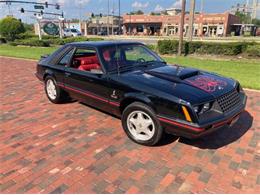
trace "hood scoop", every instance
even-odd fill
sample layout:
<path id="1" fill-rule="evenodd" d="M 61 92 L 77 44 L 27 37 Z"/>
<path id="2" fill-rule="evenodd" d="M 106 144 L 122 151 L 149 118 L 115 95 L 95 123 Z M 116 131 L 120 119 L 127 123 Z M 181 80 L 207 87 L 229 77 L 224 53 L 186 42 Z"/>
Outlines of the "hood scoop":
<path id="1" fill-rule="evenodd" d="M 195 76 L 200 74 L 201 73 L 197 70 L 189 68 L 186 68 L 178 66 L 164 66 L 166 67 L 162 67 L 150 70 L 145 71 L 145 73 L 146 73 L 159 78 L 162 79 L 177 83 L 183 83 L 185 79 L 187 79 Z"/>

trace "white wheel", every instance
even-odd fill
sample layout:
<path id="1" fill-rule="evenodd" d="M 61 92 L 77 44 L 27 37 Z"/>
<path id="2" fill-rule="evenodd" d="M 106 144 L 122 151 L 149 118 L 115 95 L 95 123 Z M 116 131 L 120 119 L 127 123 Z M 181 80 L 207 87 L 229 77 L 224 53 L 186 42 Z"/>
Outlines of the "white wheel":
<path id="1" fill-rule="evenodd" d="M 163 132 L 163 130 L 157 118 L 156 114 L 152 108 L 145 104 L 140 102 L 133 102 L 133 103 L 127 106 L 123 111 L 121 119 L 124 130 L 128 137 L 136 143 L 148 146 L 153 146 L 157 144 L 160 140 L 162 136 Z"/>
<path id="2" fill-rule="evenodd" d="M 56 87 L 53 80 L 49 79 L 48 79 L 46 84 L 46 88 L 48 96 L 51 100 L 55 100 L 57 97 L 57 92 Z"/>
<path id="3" fill-rule="evenodd" d="M 155 125 L 152 119 L 149 115 L 142 111 L 132 111 L 134 112 L 130 113 L 127 119 L 127 126 L 132 136 L 137 140 L 143 141 L 147 141 L 151 139 L 154 136 L 155 132 Z"/>

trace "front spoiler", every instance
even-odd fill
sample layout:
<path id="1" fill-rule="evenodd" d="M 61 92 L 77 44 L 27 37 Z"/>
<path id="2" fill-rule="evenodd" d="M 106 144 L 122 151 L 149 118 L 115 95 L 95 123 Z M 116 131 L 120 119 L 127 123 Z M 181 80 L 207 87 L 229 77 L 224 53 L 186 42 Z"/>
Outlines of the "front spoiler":
<path id="1" fill-rule="evenodd" d="M 244 108 L 237 113 L 221 121 L 206 125 L 206 126 L 191 125 L 170 119 L 162 117 L 158 117 L 160 122 L 162 123 L 162 125 L 168 133 L 183 137 L 189 138 L 192 139 L 201 137 L 211 133 L 227 125 L 230 126 L 234 125 L 238 120 L 241 114 L 244 110 Z"/>

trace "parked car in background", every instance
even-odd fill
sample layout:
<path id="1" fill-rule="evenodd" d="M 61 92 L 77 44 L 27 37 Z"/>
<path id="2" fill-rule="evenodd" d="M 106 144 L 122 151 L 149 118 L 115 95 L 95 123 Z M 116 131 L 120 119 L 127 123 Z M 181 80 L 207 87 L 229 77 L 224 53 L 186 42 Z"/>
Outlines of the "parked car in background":
<path id="1" fill-rule="evenodd" d="M 101 31 L 96 34 L 99 36 L 106 36 L 107 35 L 107 31 Z"/>
<path id="2" fill-rule="evenodd" d="M 245 108 L 247 98 L 239 82 L 233 79 L 220 76 L 216 74 L 192 68 L 176 65 L 168 65 L 162 58 L 142 44 L 137 42 L 107 42 L 91 42 L 71 43 L 64 46 L 51 55 L 40 60 L 38 64 L 36 76 L 45 83 L 45 91 L 48 98 L 52 103 L 60 103 L 67 98 L 72 98 L 96 108 L 115 115 L 121 118 L 123 128 L 130 139 L 140 144 L 147 145 L 154 145 L 159 142 L 164 132 L 189 138 L 196 138 L 212 132 L 220 128 L 233 125 L 238 119 L 241 113 Z"/>
<path id="3" fill-rule="evenodd" d="M 63 33 L 64 35 L 64 37 L 75 37 L 82 36 L 82 34 L 79 30 L 72 28 L 74 29 L 64 29 Z"/>

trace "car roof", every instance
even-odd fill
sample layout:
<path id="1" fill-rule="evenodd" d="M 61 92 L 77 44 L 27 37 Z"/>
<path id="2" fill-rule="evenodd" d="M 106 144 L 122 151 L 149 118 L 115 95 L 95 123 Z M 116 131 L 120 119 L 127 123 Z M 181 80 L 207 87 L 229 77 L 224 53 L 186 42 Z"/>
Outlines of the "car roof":
<path id="1" fill-rule="evenodd" d="M 144 44 L 140 42 L 124 41 L 87 41 L 83 42 L 78 42 L 68 43 L 67 45 L 73 46 L 76 47 L 88 46 L 97 47 L 105 47 L 109 46 L 124 45 L 135 45 L 133 44 L 138 45 L 144 45 Z"/>

